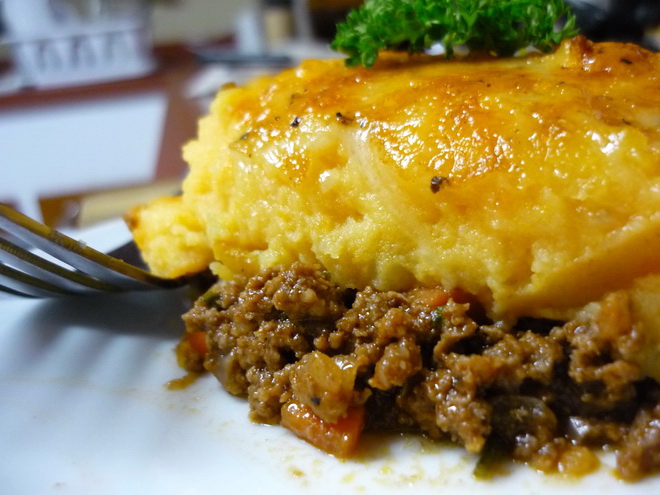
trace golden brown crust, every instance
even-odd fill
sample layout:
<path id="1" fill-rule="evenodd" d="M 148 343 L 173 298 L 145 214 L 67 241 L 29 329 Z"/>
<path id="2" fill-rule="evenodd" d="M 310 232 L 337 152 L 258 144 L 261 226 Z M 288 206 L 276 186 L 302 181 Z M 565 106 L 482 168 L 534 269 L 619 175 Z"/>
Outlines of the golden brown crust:
<path id="1" fill-rule="evenodd" d="M 143 254 L 147 257 L 151 270 L 164 277 L 174 278 L 182 275 L 198 273 L 206 269 L 212 261 L 212 253 L 206 245 L 206 237 L 203 231 L 203 227 L 192 213 L 181 205 L 181 197 L 162 197 L 152 202 L 149 207 L 139 206 L 132 209 L 125 216 L 125 220 Z"/>
<path id="2" fill-rule="evenodd" d="M 208 264 L 211 250 L 216 273 L 226 278 L 258 272 L 260 268 L 297 262 L 321 263 L 341 286 L 405 289 L 416 285 L 458 287 L 477 295 L 493 316 L 570 316 L 570 311 L 613 290 L 630 286 L 636 278 L 660 271 L 660 56 L 633 45 L 613 43 L 592 44 L 581 37 L 564 43 L 555 54 L 505 59 L 477 58 L 450 61 L 386 53 L 373 69 L 344 69 L 342 61 L 307 61 L 297 68 L 219 92 L 210 115 L 201 120 L 199 136 L 184 149 L 192 170 L 185 182 L 181 207 L 196 219 L 200 257 L 187 268 Z M 174 248 L 192 246 L 175 240 L 169 253 L 146 253 L 149 262 L 178 274 L 183 256 Z"/>

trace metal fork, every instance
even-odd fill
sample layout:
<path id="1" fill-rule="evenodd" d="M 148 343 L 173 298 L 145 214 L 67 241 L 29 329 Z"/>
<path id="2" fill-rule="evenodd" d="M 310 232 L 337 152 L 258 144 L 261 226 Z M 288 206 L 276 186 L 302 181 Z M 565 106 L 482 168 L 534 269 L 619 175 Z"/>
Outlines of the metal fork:
<path id="1" fill-rule="evenodd" d="M 181 287 L 189 282 L 189 278 L 166 279 L 158 277 L 141 268 L 87 246 L 83 243 L 50 228 L 18 212 L 6 205 L 0 203 L 0 291 L 19 296 L 32 297 L 49 297 L 84 294 L 172 288 Z M 47 260 L 40 251 L 53 257 L 54 261 Z"/>

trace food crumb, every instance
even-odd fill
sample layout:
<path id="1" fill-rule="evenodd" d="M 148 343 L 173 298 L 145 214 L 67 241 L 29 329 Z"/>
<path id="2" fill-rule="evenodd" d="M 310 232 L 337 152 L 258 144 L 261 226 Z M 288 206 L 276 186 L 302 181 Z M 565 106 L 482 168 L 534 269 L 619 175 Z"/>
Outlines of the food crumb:
<path id="1" fill-rule="evenodd" d="M 304 477 L 305 475 L 305 473 L 300 469 L 296 467 L 292 466 L 290 467 L 289 468 L 289 473 L 293 476 L 299 478 Z"/>
<path id="2" fill-rule="evenodd" d="M 191 372 L 182 377 L 171 380 L 166 383 L 165 386 L 168 390 L 181 390 L 185 389 L 189 386 L 196 382 L 201 375 L 200 373 Z"/>
<path id="3" fill-rule="evenodd" d="M 355 473 L 354 472 L 350 472 L 343 476 L 341 480 L 343 484 L 344 483 L 352 483 L 355 477 Z"/>

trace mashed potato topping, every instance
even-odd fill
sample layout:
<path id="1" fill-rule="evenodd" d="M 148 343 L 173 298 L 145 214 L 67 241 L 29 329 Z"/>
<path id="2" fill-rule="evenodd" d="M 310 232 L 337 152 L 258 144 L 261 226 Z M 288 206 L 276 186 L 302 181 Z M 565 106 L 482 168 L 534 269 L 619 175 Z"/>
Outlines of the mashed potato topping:
<path id="1" fill-rule="evenodd" d="M 660 321 L 656 304 L 660 294 L 660 204 L 660 57 L 631 44 L 592 44 L 580 37 L 564 43 L 555 54 L 503 59 L 441 60 L 392 54 L 382 57 L 373 69 L 345 68 L 341 60 L 309 61 L 292 70 L 220 91 L 209 114 L 201 120 L 198 137 L 184 148 L 190 168 L 182 197 L 161 199 L 131 213 L 135 237 L 149 265 L 158 274 L 172 277 L 209 267 L 222 278 L 255 274 L 261 269 L 295 262 L 320 263 L 339 286 L 402 290 L 422 285 L 461 289 L 475 295 L 494 318 L 514 319 L 520 316 L 568 318 L 586 304 L 614 290 L 629 290 L 632 306 L 650 341 L 646 371 L 660 378 L 657 362 Z"/>

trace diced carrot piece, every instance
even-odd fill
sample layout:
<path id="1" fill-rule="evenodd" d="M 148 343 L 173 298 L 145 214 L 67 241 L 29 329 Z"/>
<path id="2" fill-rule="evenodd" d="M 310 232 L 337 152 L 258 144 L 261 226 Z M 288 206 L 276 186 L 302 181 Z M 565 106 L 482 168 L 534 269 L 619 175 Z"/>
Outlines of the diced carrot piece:
<path id="1" fill-rule="evenodd" d="M 364 426 L 364 407 L 349 408 L 345 416 L 341 418 L 335 423 L 330 423 L 317 416 L 309 407 L 292 399 L 281 408 L 281 424 L 295 434 L 321 450 L 341 458 L 347 458 L 353 453 L 357 445 Z"/>
<path id="2" fill-rule="evenodd" d="M 419 288 L 412 291 L 411 295 L 423 304 L 432 308 L 445 305 L 451 296 L 450 292 L 440 288 Z"/>
<path id="3" fill-rule="evenodd" d="M 459 304 L 476 302 L 476 298 L 469 293 L 459 288 L 448 290 L 438 287 L 434 288 L 420 288 L 412 290 L 409 294 L 415 299 L 428 307 L 433 308 L 443 306 L 447 303 L 450 298 Z"/>
<path id="4" fill-rule="evenodd" d="M 187 338 L 192 348 L 197 352 L 201 354 L 205 354 L 209 352 L 208 345 L 206 339 L 206 333 L 201 331 L 191 332 L 187 334 Z"/>

